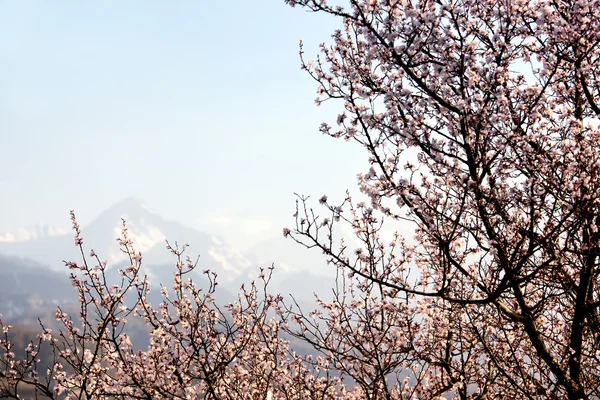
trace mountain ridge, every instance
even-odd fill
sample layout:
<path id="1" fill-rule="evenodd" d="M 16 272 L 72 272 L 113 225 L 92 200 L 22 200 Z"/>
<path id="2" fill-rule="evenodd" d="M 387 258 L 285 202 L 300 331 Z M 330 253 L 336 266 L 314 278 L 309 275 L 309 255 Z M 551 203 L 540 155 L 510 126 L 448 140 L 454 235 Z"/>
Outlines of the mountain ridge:
<path id="1" fill-rule="evenodd" d="M 128 256 L 120 250 L 117 240 L 122 228 L 122 218 L 126 220 L 127 230 L 136 250 L 143 253 L 141 274 L 146 274 L 152 287 L 157 288 L 161 283 L 170 288 L 172 284 L 177 258 L 166 249 L 166 239 L 172 246 L 188 244 L 184 257 L 188 255 L 195 261 L 199 256 L 197 268 L 189 277 L 202 287 L 209 282 L 203 272 L 208 269 L 217 274 L 220 290 L 227 301 L 235 299 L 241 285 L 257 279 L 260 267 L 267 268 L 274 264 L 276 268 L 270 287 L 271 293 L 280 293 L 286 297 L 292 293 L 298 300 L 312 303 L 314 292 L 330 297 L 329 280 L 321 273 L 326 272 L 324 259 L 315 252 L 311 252 L 281 238 L 261 241 L 249 251 L 242 252 L 228 244 L 224 238 L 194 229 L 179 222 L 167 220 L 137 198 L 129 197 L 102 211 L 92 221 L 81 228 L 84 252 L 88 262 L 92 262 L 88 256 L 93 249 L 101 261 L 107 260 L 107 278 L 114 283 L 121 281 L 117 270 L 125 268 L 129 263 Z M 81 262 L 81 252 L 75 245 L 73 232 L 55 235 L 42 235 L 30 240 L 10 242 L 0 242 L 0 294 L 1 314 L 16 316 L 26 314 L 41 308 L 76 301 L 75 291 L 70 290 L 69 271 L 62 260 Z M 302 268 L 302 264 L 308 265 L 314 273 Z"/>
<path id="2" fill-rule="evenodd" d="M 253 264 L 221 237 L 202 232 L 175 221 L 166 220 L 143 202 L 133 196 L 120 201 L 103 211 L 88 224 L 80 228 L 86 254 L 93 249 L 96 254 L 111 265 L 118 264 L 127 260 L 127 255 L 120 250 L 117 239 L 121 234 L 124 219 L 129 237 L 133 242 L 136 251 L 141 251 L 146 264 L 158 264 L 175 263 L 174 259 L 166 248 L 166 240 L 174 246 L 176 242 L 181 246 L 187 243 L 191 244 L 189 251 L 200 255 L 208 264 L 204 269 L 215 269 L 221 273 L 226 272 L 229 279 L 234 279 Z M 18 257 L 25 255 L 36 262 L 47 265 L 54 270 L 62 269 L 62 260 L 77 260 L 81 258 L 78 249 L 74 246 L 74 233 L 64 233 L 56 235 L 35 237 L 30 240 L 7 242 L 0 242 L 0 254 Z"/>

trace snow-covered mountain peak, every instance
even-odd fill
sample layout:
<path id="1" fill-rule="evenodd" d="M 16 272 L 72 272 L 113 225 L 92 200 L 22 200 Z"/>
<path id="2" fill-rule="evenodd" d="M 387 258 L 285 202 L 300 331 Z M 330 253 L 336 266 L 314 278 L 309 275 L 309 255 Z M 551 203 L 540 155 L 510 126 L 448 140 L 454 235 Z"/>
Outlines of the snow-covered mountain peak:
<path id="1" fill-rule="evenodd" d="M 47 225 L 42 223 L 39 223 L 28 227 L 20 228 L 13 232 L 6 232 L 0 235 L 0 242 L 8 243 L 23 242 L 29 241 L 40 238 L 61 235 L 66 233 L 66 231 L 60 228 L 51 225 Z"/>
<path id="2" fill-rule="evenodd" d="M 143 220 L 137 221 L 129 219 L 127 214 L 122 217 L 127 221 L 126 224 L 128 236 L 135 246 L 135 250 L 140 252 L 145 253 L 154 247 L 159 244 L 164 244 L 167 237 L 160 228 Z M 107 260 L 112 263 L 118 263 L 127 260 L 128 256 L 119 249 L 117 245 L 112 248 L 108 248 Z M 122 236 L 122 223 L 116 223 L 112 231 L 112 238 L 116 240 Z"/>
<path id="3" fill-rule="evenodd" d="M 122 236 L 123 222 L 124 218 L 129 239 L 133 242 L 135 252 L 142 252 L 144 273 L 155 277 L 154 283 L 171 281 L 173 271 L 167 266 L 172 266 L 177 262 L 176 257 L 167 250 L 165 240 L 174 247 L 177 243 L 181 249 L 184 244 L 191 245 L 184 256 L 190 255 L 193 259 L 200 255 L 199 272 L 209 269 L 219 274 L 221 281 L 230 281 L 238 277 L 253 265 L 239 250 L 231 246 L 221 237 L 201 232 L 175 221 L 166 220 L 159 214 L 142 201 L 134 197 L 129 197 L 118 202 L 98 215 L 94 220 L 87 224 L 83 224 L 81 229 L 85 252 L 93 249 L 100 259 L 108 261 L 108 269 L 130 262 L 128 255 L 121 250 L 117 240 Z M 73 244 L 72 233 L 68 233 L 60 243 L 39 243 L 41 252 L 46 252 L 51 244 L 53 253 L 51 259 L 56 260 L 58 253 L 64 259 L 69 259 L 69 253 L 74 257 L 78 257 Z M 38 251 L 29 248 L 27 253 L 37 256 Z"/>

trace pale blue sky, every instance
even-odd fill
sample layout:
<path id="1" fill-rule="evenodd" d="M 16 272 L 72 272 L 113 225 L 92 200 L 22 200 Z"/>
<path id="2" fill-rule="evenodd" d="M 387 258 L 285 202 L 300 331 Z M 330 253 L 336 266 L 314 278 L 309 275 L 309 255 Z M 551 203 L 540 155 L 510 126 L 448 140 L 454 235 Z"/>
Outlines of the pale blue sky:
<path id="1" fill-rule="evenodd" d="M 41 222 L 69 228 L 68 211 L 74 207 L 83 224 L 124 197 L 138 196 L 164 216 L 203 230 L 218 233 L 239 247 L 280 233 L 283 226 L 293 224 L 294 191 L 319 196 L 324 193 L 341 197 L 347 187 L 356 190 L 355 175 L 366 167 L 366 153 L 356 145 L 322 136 L 317 129 L 322 121 L 334 121 L 341 104 L 315 107 L 316 83 L 299 67 L 298 40 L 304 39 L 307 58 L 316 57 L 319 42 L 326 41 L 340 23 L 334 19 L 288 7 L 283 0 L 197 1 L 111 1 L 93 2 L 5 1 L 0 6 L 0 233 Z"/>

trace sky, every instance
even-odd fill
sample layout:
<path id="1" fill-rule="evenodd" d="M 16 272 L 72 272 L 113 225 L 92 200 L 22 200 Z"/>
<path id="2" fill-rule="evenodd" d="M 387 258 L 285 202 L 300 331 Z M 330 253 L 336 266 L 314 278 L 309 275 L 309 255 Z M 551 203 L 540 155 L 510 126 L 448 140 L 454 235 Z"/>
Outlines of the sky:
<path id="1" fill-rule="evenodd" d="M 356 192 L 356 173 L 366 170 L 367 152 L 356 144 L 324 136 L 317 130 L 322 121 L 333 122 L 343 104 L 337 103 L 315 106 L 317 84 L 299 67 L 298 42 L 304 40 L 306 58 L 316 58 L 319 43 L 326 41 L 341 22 L 329 17 L 286 6 L 283 0 L 179 1 L 173 2 L 155 1 L 52 2 L 27 0 L 0 3 L 0 223 L 0 234 L 42 222 L 69 230 L 69 210 L 74 209 L 82 225 L 125 197 L 136 196 L 164 217 L 220 236 L 242 249 L 280 234 L 283 227 L 294 223 L 295 192 L 317 197 L 343 198 L 346 188 Z"/>

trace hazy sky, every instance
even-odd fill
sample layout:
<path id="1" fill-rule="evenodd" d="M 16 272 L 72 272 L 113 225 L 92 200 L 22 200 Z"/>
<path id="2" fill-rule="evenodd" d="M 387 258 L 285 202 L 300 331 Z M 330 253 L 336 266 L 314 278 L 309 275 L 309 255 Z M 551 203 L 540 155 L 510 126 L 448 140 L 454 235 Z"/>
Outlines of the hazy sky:
<path id="1" fill-rule="evenodd" d="M 165 217 L 221 235 L 239 247 L 280 234 L 282 226 L 293 224 L 294 191 L 317 197 L 324 193 L 340 198 L 347 187 L 356 191 L 356 174 L 365 169 L 366 152 L 354 144 L 320 135 L 318 127 L 322 121 L 334 121 L 341 104 L 315 107 L 316 84 L 299 66 L 298 41 L 303 38 L 308 59 L 317 56 L 319 43 L 328 40 L 339 21 L 285 5 L 283 0 L 177 1 L 142 1 L 63 2 L 23 1 L 0 2 L 0 233 L 41 222 L 69 229 L 68 211 L 74 208 L 83 224 L 124 197 L 137 196 Z"/>

